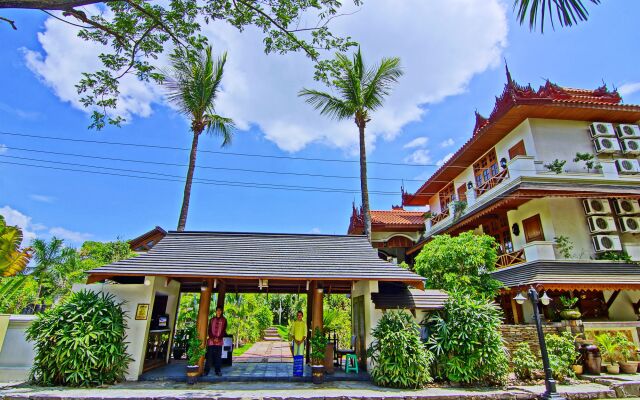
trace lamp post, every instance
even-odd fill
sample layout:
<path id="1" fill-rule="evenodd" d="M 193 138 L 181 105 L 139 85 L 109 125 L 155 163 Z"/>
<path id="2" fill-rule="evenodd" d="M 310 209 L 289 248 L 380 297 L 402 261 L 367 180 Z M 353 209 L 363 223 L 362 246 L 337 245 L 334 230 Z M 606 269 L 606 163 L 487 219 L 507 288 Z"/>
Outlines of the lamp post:
<path id="1" fill-rule="evenodd" d="M 546 389 L 541 398 L 544 399 L 567 400 L 557 393 L 556 384 L 555 380 L 553 378 L 548 356 L 539 310 L 539 304 L 548 305 L 551 299 L 546 293 L 543 293 L 542 297 L 539 297 L 535 288 L 531 287 L 528 290 L 528 295 L 533 305 L 534 316 L 541 353 L 543 363 L 543 367 L 545 375 L 545 385 Z M 523 293 L 519 293 L 514 299 L 520 305 L 524 304 L 526 297 L 521 294 Z"/>

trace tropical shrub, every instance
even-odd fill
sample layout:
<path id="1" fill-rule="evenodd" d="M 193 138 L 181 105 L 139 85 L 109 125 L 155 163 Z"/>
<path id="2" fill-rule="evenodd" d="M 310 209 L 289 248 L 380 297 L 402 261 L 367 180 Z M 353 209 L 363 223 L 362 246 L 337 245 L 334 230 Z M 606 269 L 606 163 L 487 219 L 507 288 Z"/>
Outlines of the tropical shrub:
<path id="1" fill-rule="evenodd" d="M 200 358 L 205 356 L 206 352 L 206 348 L 203 344 L 198 335 L 195 328 L 190 329 L 188 333 L 189 337 L 187 341 L 187 346 L 186 350 L 187 362 L 189 366 L 193 366 L 198 365 Z"/>
<path id="2" fill-rule="evenodd" d="M 429 345 L 436 357 L 437 368 L 440 377 L 455 382 L 467 384 L 500 384 L 505 381 L 508 371 L 508 361 L 507 354 L 499 328 L 502 321 L 502 313 L 498 306 L 490 300 L 476 297 L 465 293 L 450 293 L 450 297 L 442 311 L 432 316 L 429 320 L 431 334 Z"/>
<path id="3" fill-rule="evenodd" d="M 371 376 L 374 383 L 379 386 L 401 388 L 421 388 L 431 381 L 430 367 L 434 357 L 420 339 L 420 331 L 418 325 L 409 314 L 402 310 L 393 310 L 385 313 L 372 332 L 374 339 L 368 349 L 368 353 L 373 365 Z"/>
<path id="4" fill-rule="evenodd" d="M 544 164 L 544 167 L 548 169 L 548 170 L 557 174 L 561 174 L 564 170 L 564 167 L 567 161 L 563 160 L 556 159 L 550 163 Z"/>
<path id="5" fill-rule="evenodd" d="M 596 336 L 597 347 L 598 347 L 601 353 L 603 361 L 609 363 L 614 364 L 622 359 L 620 352 L 619 344 L 614 335 L 607 333 L 603 333 Z"/>
<path id="6" fill-rule="evenodd" d="M 564 332 L 560 335 L 556 334 L 552 334 L 544 335 L 549 356 L 549 363 L 553 373 L 554 379 L 560 381 L 564 381 L 568 377 L 576 377 L 571 367 L 576 361 L 579 355 L 579 354 L 575 347 L 575 337 L 568 332 Z"/>
<path id="7" fill-rule="evenodd" d="M 0 279 L 0 313 L 15 314 L 20 314 L 28 306 L 35 303 L 37 299 L 37 290 L 38 286 L 32 276 L 28 275 L 19 275 Z"/>
<path id="8" fill-rule="evenodd" d="M 415 271 L 426 278 L 428 287 L 432 289 L 441 289 L 451 292 L 466 292 L 490 298 L 494 298 L 498 290 L 502 286 L 500 282 L 491 277 L 490 273 L 496 269 L 495 264 L 498 258 L 497 251 L 497 245 L 494 238 L 488 235 L 477 235 L 469 231 L 454 237 L 447 235 L 436 235 L 430 242 L 425 245 L 415 261 Z"/>
<path id="9" fill-rule="evenodd" d="M 634 342 L 630 340 L 623 332 L 617 332 L 613 339 L 618 348 L 618 350 L 620 357 L 620 361 L 625 363 L 629 361 L 634 355 L 636 351 L 636 347 Z"/>
<path id="10" fill-rule="evenodd" d="M 352 327 L 351 322 L 351 300 L 346 295 L 340 294 L 333 294 L 324 296 L 323 319 L 323 325 L 325 332 L 335 333 L 338 343 L 338 348 L 349 348 L 351 344 Z"/>
<path id="11" fill-rule="evenodd" d="M 525 342 L 522 342 L 517 345 L 515 350 L 512 355 L 513 370 L 517 378 L 522 381 L 532 380 L 534 371 L 542 369 L 542 365 L 537 359 L 531 350 L 529 343 Z"/>
<path id="12" fill-rule="evenodd" d="M 310 355 L 312 361 L 314 365 L 320 365 L 324 363 L 325 353 L 328 342 L 328 339 L 320 327 L 316 327 L 313 332 L 310 341 L 311 350 Z"/>
<path id="13" fill-rule="evenodd" d="M 35 356 L 29 379 L 34 383 L 44 385 L 79 386 L 95 386 L 114 383 L 122 380 L 131 358 L 127 353 L 127 345 L 125 341 L 126 322 L 122 304 L 117 302 L 112 294 L 98 293 L 87 291 L 81 291 L 72 294 L 66 301 L 40 315 L 27 330 L 27 340 L 34 342 Z"/>

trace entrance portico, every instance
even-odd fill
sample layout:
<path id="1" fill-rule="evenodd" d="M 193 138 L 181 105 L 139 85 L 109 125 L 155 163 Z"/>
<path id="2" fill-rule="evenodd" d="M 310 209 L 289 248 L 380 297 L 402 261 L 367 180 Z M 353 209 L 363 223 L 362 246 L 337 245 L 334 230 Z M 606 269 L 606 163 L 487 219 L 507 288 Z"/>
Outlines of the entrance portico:
<path id="1" fill-rule="evenodd" d="M 371 294 L 378 292 L 378 282 L 394 282 L 405 288 L 410 287 L 420 290 L 424 288 L 423 278 L 394 264 L 381 260 L 365 236 L 343 236 L 257 233 L 196 232 L 169 232 L 166 237 L 156 244 L 148 253 L 89 271 L 87 288 L 112 292 L 123 300 L 130 301 L 121 289 L 135 286 L 141 289 L 152 285 L 153 289 L 148 297 L 149 309 L 154 309 L 155 294 L 164 287 L 176 289 L 180 292 L 201 292 L 197 324 L 198 331 L 204 343 L 210 305 L 213 295 L 217 296 L 217 305 L 223 306 L 225 293 L 283 293 L 304 294 L 308 295 L 307 324 L 309 328 L 322 327 L 323 309 L 323 295 L 328 294 L 350 294 L 361 298 L 353 317 L 353 331 L 358 337 L 358 354 L 362 364 L 366 364 L 366 348 L 371 340 L 370 332 L 379 317 L 371 300 Z M 136 348 L 136 354 L 132 354 L 135 365 L 127 378 L 134 381 L 142 373 L 146 349 Z M 166 307 L 163 311 L 169 316 L 167 349 L 171 347 L 177 308 L 173 302 L 173 308 Z M 128 332 L 128 337 L 144 338 L 145 344 L 153 327 L 149 321 L 145 333 Z M 166 351 L 165 363 L 169 363 L 169 351 Z M 128 308 L 132 310 L 137 304 L 130 304 Z M 102 285 L 90 285 L 98 282 L 106 283 Z"/>

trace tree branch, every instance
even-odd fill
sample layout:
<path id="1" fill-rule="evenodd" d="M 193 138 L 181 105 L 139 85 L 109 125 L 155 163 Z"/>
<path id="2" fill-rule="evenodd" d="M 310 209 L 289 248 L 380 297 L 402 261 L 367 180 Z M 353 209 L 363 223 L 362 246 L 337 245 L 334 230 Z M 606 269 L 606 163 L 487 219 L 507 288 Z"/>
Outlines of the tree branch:
<path id="1" fill-rule="evenodd" d="M 114 37 L 123 48 L 126 48 L 126 40 L 117 32 L 106 26 L 92 20 L 88 18 L 84 12 L 78 10 L 72 9 L 66 9 L 63 13 L 64 16 L 70 15 L 87 24 L 91 26 L 101 30 L 108 33 Z"/>
<path id="2" fill-rule="evenodd" d="M 17 30 L 17 28 L 15 24 L 15 21 L 2 17 L 0 17 L 0 20 L 7 22 L 14 30 Z"/>
<path id="3" fill-rule="evenodd" d="M 124 0 L 135 9 L 153 19 L 155 23 L 161 27 L 176 43 L 185 48 L 187 48 L 187 46 L 183 44 L 181 40 L 172 32 L 170 28 L 165 25 L 163 21 L 156 16 L 149 12 L 143 7 L 130 0 Z"/>
<path id="4" fill-rule="evenodd" d="M 77 7 L 100 3 L 106 3 L 115 0 L 0 0 L 0 9 L 6 8 L 23 9 L 33 9 L 56 10 L 60 10 L 60 11 L 72 8 Z"/>
<path id="5" fill-rule="evenodd" d="M 121 78 L 130 71 L 135 63 L 135 58 L 137 51 L 137 49 L 140 44 L 149 33 L 159 25 L 155 23 L 148 28 L 140 37 L 137 41 L 135 41 L 131 51 L 131 58 L 130 62 L 125 70 L 120 75 L 115 78 L 117 80 Z"/>
<path id="6" fill-rule="evenodd" d="M 59 17 L 52 13 L 46 10 L 42 9 L 41 11 L 45 13 L 51 17 L 56 19 L 67 24 L 77 27 L 85 29 L 96 29 L 95 27 L 76 24 Z"/>

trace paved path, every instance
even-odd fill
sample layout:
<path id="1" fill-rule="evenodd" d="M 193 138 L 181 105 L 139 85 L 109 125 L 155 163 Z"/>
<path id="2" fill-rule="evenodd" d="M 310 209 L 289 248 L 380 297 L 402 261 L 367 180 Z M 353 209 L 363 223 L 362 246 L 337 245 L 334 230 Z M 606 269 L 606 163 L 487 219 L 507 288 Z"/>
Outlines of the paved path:
<path id="1" fill-rule="evenodd" d="M 233 357 L 233 363 L 284 363 L 293 361 L 289 343 L 281 340 L 270 340 L 268 341 L 261 341 L 256 343 L 242 355 Z"/>

